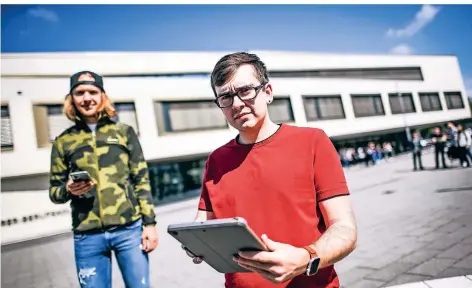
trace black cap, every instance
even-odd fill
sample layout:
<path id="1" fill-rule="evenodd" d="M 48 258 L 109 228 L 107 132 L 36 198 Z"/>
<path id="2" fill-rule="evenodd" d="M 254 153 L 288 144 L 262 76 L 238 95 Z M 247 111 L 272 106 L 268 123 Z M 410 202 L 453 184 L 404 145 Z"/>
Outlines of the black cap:
<path id="1" fill-rule="evenodd" d="M 84 84 L 89 85 L 93 85 L 101 89 L 104 93 L 104 88 L 103 77 L 93 72 L 89 71 L 82 71 L 76 73 L 70 77 L 70 94 L 72 94 L 73 89 L 74 89 L 78 86 Z M 93 78 L 95 80 L 83 80 L 79 81 L 80 77 L 87 74 Z"/>

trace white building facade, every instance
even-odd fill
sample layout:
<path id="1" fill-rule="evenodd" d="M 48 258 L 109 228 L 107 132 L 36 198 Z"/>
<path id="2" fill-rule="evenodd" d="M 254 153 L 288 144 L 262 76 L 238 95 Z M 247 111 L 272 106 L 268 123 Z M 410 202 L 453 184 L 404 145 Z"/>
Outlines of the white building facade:
<path id="1" fill-rule="evenodd" d="M 177 53 L 65 53 L 3 54 L 1 62 L 2 144 L 1 163 L 2 192 L 20 190 L 46 190 L 49 169 L 51 141 L 71 124 L 61 113 L 61 105 L 69 89 L 69 76 L 78 71 L 90 70 L 104 76 L 105 90 L 117 107 L 119 119 L 133 126 L 138 133 L 148 163 L 164 163 L 167 168 L 151 169 L 160 178 L 152 185 L 161 192 L 160 200 L 178 191 L 198 188 L 205 158 L 213 150 L 236 136 L 236 131 L 230 127 L 215 104 L 209 78 L 214 65 L 225 53 Z M 342 55 L 288 52 L 253 51 L 266 63 L 276 100 L 269 107 L 273 120 L 293 125 L 322 128 L 333 139 L 347 139 L 390 132 L 403 132 L 405 126 L 413 128 L 428 127 L 450 121 L 470 118 L 471 114 L 458 60 L 455 56 Z M 164 175 L 162 171 L 176 169 L 174 163 L 186 160 L 196 160 L 187 164 L 185 179 L 175 180 Z M 10 201 L 15 201 L 17 192 L 8 192 Z M 178 187 L 169 190 L 169 185 Z"/>

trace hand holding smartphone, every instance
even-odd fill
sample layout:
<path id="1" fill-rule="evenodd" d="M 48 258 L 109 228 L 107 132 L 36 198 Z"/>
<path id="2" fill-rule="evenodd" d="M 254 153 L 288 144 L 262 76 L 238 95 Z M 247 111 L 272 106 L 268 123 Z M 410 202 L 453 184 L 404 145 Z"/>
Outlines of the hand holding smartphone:
<path id="1" fill-rule="evenodd" d="M 86 194 L 94 185 L 88 172 L 86 171 L 76 171 L 69 174 L 69 180 L 67 184 L 67 190 L 76 196 L 79 196 L 79 198 L 89 198 L 93 196 L 89 194 Z"/>

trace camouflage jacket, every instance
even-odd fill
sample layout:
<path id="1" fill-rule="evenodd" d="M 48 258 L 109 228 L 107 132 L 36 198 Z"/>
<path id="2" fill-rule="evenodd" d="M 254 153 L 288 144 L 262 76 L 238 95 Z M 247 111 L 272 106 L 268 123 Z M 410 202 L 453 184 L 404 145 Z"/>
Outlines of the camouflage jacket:
<path id="1" fill-rule="evenodd" d="M 150 190 L 148 169 L 135 131 L 128 125 L 115 122 L 104 116 L 97 124 L 95 136 L 85 122 L 77 121 L 75 125 L 67 129 L 59 136 L 55 140 L 52 147 L 51 156 L 50 183 L 49 195 L 52 202 L 59 204 L 71 200 L 72 220 L 72 230 L 76 232 L 82 232 L 106 229 L 129 223 L 142 217 L 144 225 L 155 224 L 154 207 Z M 70 172 L 86 170 L 95 184 L 89 192 L 90 197 L 82 198 L 73 195 L 65 189 Z"/>

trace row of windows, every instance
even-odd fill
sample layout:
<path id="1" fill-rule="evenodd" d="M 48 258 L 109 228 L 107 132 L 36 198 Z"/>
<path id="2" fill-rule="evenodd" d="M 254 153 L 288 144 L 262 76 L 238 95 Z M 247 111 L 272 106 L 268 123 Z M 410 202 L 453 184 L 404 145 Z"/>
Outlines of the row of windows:
<path id="1" fill-rule="evenodd" d="M 161 101 L 154 103 L 154 108 L 156 120 L 160 134 L 189 131 L 227 128 L 228 124 L 223 114 L 211 100 L 198 100 L 194 101 L 165 102 Z M 48 146 L 54 139 L 58 135 L 73 124 L 62 114 L 62 105 L 34 105 L 33 109 L 38 147 Z M 345 118 L 344 104 L 340 95 L 319 95 L 317 96 L 303 96 L 304 108 L 307 120 L 311 121 L 341 119 Z M 355 117 L 368 117 L 385 115 L 384 105 L 380 94 L 352 94 L 351 99 Z M 279 123 L 286 123 L 295 122 L 291 103 L 289 97 L 277 97 L 269 106 L 269 113 L 273 121 Z M 392 114 L 413 113 L 417 112 L 414 102 L 412 93 L 389 93 L 388 98 Z M 133 127 L 135 131 L 139 134 L 134 103 L 115 103 L 119 121 L 123 122 Z M 443 110 L 438 92 L 430 93 L 418 93 L 422 111 L 439 111 Z M 11 148 L 13 144 L 8 106 L 2 106 L 2 148 Z M 444 92 L 447 109 L 461 109 L 465 107 L 460 92 Z"/>
<path id="2" fill-rule="evenodd" d="M 420 67 L 397 67 L 393 68 L 363 68 L 341 69 L 332 69 L 310 70 L 277 71 L 268 71 L 269 77 L 276 78 L 328 78 L 351 79 L 360 79 L 405 80 L 411 80 L 422 81 L 423 77 L 422 72 Z"/>
<path id="3" fill-rule="evenodd" d="M 410 67 L 388 67 L 366 68 L 354 68 L 332 69 L 317 69 L 295 70 L 269 70 L 268 72 L 269 78 L 323 78 L 346 79 L 363 79 L 386 80 L 404 80 L 423 81 L 424 79 L 421 68 L 416 66 Z M 154 73 L 140 74 L 124 74 L 102 75 L 109 78 L 161 77 L 208 78 L 209 80 L 211 73 L 207 72 L 188 72 L 186 73 L 164 73 L 158 74 Z M 3 77 L 8 77 L 8 75 L 3 75 Z"/>

